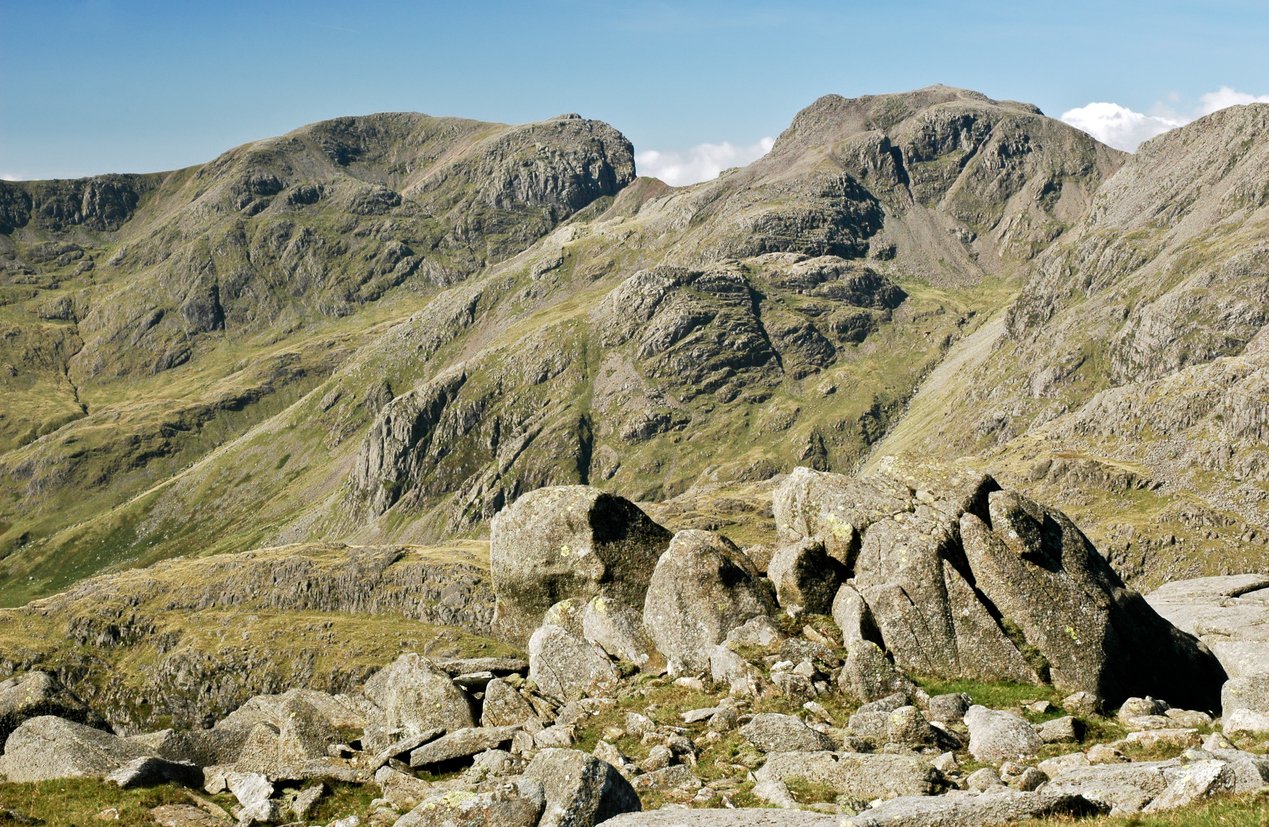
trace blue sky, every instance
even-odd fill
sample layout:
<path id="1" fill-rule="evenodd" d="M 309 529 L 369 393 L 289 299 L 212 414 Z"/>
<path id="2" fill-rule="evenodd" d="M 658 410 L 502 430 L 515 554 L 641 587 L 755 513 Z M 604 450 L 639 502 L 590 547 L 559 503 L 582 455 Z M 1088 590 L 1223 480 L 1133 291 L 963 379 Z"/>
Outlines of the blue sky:
<path id="1" fill-rule="evenodd" d="M 29 178 L 168 169 L 209 160 L 234 145 L 337 115 L 400 109 L 521 123 L 572 110 L 613 123 L 643 152 L 641 168 L 665 171 L 678 162 L 680 179 L 708 174 L 711 163 L 744 162 L 767 146 L 798 110 L 826 92 L 855 95 L 910 89 L 939 82 L 1035 103 L 1054 117 L 1099 101 L 1121 110 L 1087 112 L 1085 129 L 1122 127 L 1121 144 L 1203 113 L 1215 99 L 1234 102 L 1269 93 L 1269 3 L 1247 0 L 1199 2 L 902 2 L 590 2 L 550 0 L 529 3 L 329 2 L 210 2 L 115 0 L 0 0 L 0 176 Z M 1208 98 L 1224 89 L 1244 97 Z"/>

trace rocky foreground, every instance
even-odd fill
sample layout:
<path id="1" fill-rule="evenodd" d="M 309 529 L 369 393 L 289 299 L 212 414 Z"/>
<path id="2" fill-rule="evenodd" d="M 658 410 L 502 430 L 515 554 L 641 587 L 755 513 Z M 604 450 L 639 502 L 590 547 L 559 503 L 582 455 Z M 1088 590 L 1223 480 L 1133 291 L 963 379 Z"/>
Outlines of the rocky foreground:
<path id="1" fill-rule="evenodd" d="M 327 825 L 615 825 L 984 825 L 1050 817 L 1171 810 L 1214 796 L 1251 793 L 1269 786 L 1269 639 L 1269 577 L 1216 578 L 1172 584 L 1147 600 L 1127 588 L 1069 519 L 981 476 L 960 472 L 885 473 L 857 479 L 798 468 L 775 492 L 776 541 L 741 549 L 721 535 L 699 529 L 669 533 L 628 501 L 583 485 L 538 489 L 501 512 L 492 524 L 491 571 L 497 600 L 493 628 L 528 657 L 434 658 L 406 652 L 346 695 L 301 688 L 253 698 L 209 727 L 115 735 L 100 715 L 48 674 L 29 671 L 0 684 L 1 774 L 12 783 L 94 777 L 125 788 L 175 784 L 188 789 L 187 803 L 156 806 L 151 824 L 304 824 L 341 790 L 364 789 L 374 800 Z"/>

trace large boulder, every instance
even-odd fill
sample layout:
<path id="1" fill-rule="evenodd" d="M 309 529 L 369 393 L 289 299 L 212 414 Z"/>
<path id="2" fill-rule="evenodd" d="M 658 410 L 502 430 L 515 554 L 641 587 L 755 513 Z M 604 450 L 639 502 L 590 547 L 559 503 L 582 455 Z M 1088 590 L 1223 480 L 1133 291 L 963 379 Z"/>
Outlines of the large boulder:
<path id="1" fill-rule="evenodd" d="M 1245 574 L 1207 577 L 1167 583 L 1145 597 L 1151 607 L 1175 626 L 1198 637 L 1211 649 L 1231 678 L 1269 674 L 1269 574 Z"/>
<path id="2" fill-rule="evenodd" d="M 629 501 L 588 486 L 558 486 L 533 490 L 493 517 L 491 524 L 490 566 L 496 600 L 495 629 L 507 639 L 522 645 L 541 623 L 545 610 L 560 601 L 571 597 L 586 600 L 601 594 L 620 605 L 641 608 L 647 584 L 659 556 L 667 547 L 672 536 Z"/>
<path id="3" fill-rule="evenodd" d="M 493 792 L 471 792 L 439 791 L 430 794 L 408 813 L 395 821 L 392 827 L 476 827 L 480 825 L 497 825 L 501 827 L 536 827 L 544 805 L 541 786 L 521 779 L 520 783 L 510 783 Z"/>
<path id="4" fill-rule="evenodd" d="M 103 728 L 105 723 L 77 697 L 59 683 L 56 678 L 46 672 L 34 671 L 9 678 L 0 683 L 0 744 L 20 725 L 30 718 L 47 715 Z"/>
<path id="5" fill-rule="evenodd" d="M 767 575 L 775 588 L 779 606 L 792 616 L 803 613 L 826 614 L 830 612 L 841 582 L 843 567 L 838 561 L 829 556 L 823 543 L 813 539 L 805 539 L 799 542 L 780 547 L 767 565 Z"/>
<path id="6" fill-rule="evenodd" d="M 145 746 L 107 732 L 53 716 L 39 716 L 25 721 L 9 735 L 0 758 L 0 776 L 12 782 L 29 782 L 80 777 L 103 778 L 136 760 L 154 755 Z"/>
<path id="7" fill-rule="evenodd" d="M 622 813 L 637 812 L 642 808 L 636 792 L 615 767 L 586 753 L 575 750 L 552 748 L 543 750 L 532 760 L 523 775 L 540 783 L 545 791 L 545 809 L 538 827 L 592 827 Z"/>
<path id="8" fill-rule="evenodd" d="M 644 609 L 644 622 L 653 643 L 665 658 L 672 673 L 704 674 L 710 670 L 710 655 L 715 646 L 724 640 L 729 632 L 756 616 L 773 614 L 775 606 L 769 587 L 764 583 L 748 559 L 732 542 L 718 534 L 701 530 L 686 530 L 675 535 L 669 547 L 657 563 L 648 586 Z"/>
<path id="9" fill-rule="evenodd" d="M 1083 691 L 1114 705 L 1130 695 L 1152 694 L 1191 709 L 1216 709 L 1224 672 L 1212 654 L 1194 638 L 1161 619 L 1139 595 L 1127 589 L 1092 545 L 1065 515 L 1002 489 L 989 475 L 954 469 L 923 469 L 912 476 L 893 470 L 855 479 L 800 468 L 789 475 L 773 497 L 781 543 L 815 538 L 846 565 L 853 592 L 844 592 L 836 612 L 846 638 L 868 638 L 873 632 L 900 670 L 951 679 L 1047 681 L 1068 692 Z"/>
<path id="10" fill-rule="evenodd" d="M 449 674 L 425 658 L 413 653 L 406 653 L 368 679 L 364 687 L 364 695 L 379 709 L 380 717 L 376 724 L 388 743 L 400 736 L 440 729 L 448 731 L 476 726 L 472 699 L 454 683 Z"/>

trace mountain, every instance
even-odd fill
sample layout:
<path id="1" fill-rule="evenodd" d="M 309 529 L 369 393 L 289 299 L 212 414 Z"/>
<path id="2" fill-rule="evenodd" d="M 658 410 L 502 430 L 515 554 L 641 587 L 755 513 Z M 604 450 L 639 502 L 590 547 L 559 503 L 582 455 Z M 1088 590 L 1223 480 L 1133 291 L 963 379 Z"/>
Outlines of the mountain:
<path id="1" fill-rule="evenodd" d="M 1269 255 L 1269 105 L 1225 109 L 1150 141 L 1101 187 L 1084 219 L 1036 259 L 1021 294 L 997 323 L 952 351 L 955 374 L 935 378 L 914 401 L 911 414 L 876 450 L 878 455 L 914 451 L 946 456 L 968 454 L 1080 517 L 1125 576 L 1154 584 L 1202 573 L 1264 570 L 1269 555 Z"/>
<path id="2" fill-rule="evenodd" d="M 852 100 L 828 95 L 800 112 L 762 160 L 682 189 L 635 176 L 630 145 L 611 127 L 569 116 L 519 128 L 405 114 L 339 119 L 235 150 L 205 166 L 163 175 L 3 185 L 6 381 L 0 519 L 4 599 L 15 604 L 97 572 L 165 559 L 301 542 L 431 543 L 484 534 L 488 517 L 525 492 L 544 485 L 587 481 L 637 498 L 670 527 L 724 527 L 740 540 L 758 540 L 769 527 L 769 480 L 796 464 L 841 471 L 894 454 L 976 457 L 1018 488 L 1099 523 L 1085 528 L 1100 543 L 1107 510 L 1144 514 L 1157 491 L 1111 489 L 1063 451 L 1058 405 L 1083 406 L 1124 382 L 1132 357 L 1165 371 L 1151 345 L 1170 324 L 1162 282 L 1142 270 L 1132 301 L 1151 303 L 1105 376 L 1057 370 L 1068 334 L 1106 343 L 1082 317 L 1074 282 L 1102 266 L 1101 281 L 1122 281 L 1146 266 L 1148 249 L 1209 255 L 1203 229 L 1147 241 L 1129 219 L 1184 184 L 1219 202 L 1215 181 L 1255 201 L 1255 170 L 1217 136 L 1179 145 L 1149 165 L 1157 141 L 1132 158 L 1024 105 L 943 87 Z M 1176 353 L 1178 371 L 1217 349 L 1215 320 Z M 1254 258 L 1256 223 L 1222 237 L 1222 249 Z M 1252 560 L 1264 542 L 1264 506 L 1246 500 Z M 1025 440 L 1048 440 L 1050 465 L 1041 473 Z M 1200 444 L 1215 456 L 1243 443 L 1216 433 Z M 1137 528 L 1157 544 L 1173 527 L 1141 518 Z M 1234 561 L 1187 557 L 1189 570 L 1221 570 Z M 1214 131 L 1218 116 L 1160 140 Z M 1193 172 L 1163 184 L 1182 155 Z M 1226 279 L 1212 294 L 1211 308 L 1222 308 Z M 1108 454 L 1108 465 L 1131 466 L 1128 455 Z M 1031 376 L 1052 376 L 1033 395 Z M 1230 205 L 1230 224 L 1249 208 Z"/>

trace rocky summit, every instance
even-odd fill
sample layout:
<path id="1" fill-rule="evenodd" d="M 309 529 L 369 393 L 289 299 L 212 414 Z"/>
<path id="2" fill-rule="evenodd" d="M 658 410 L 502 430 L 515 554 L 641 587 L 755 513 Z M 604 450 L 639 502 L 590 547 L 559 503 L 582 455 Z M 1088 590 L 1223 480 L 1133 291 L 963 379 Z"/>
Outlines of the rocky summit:
<path id="1" fill-rule="evenodd" d="M 634 147 L 612 126 L 570 114 L 518 126 L 400 113 L 334 119 L 231 150 L 210 163 L 168 173 L 0 183 L 0 598 L 0 822 L 41 823 L 393 825 L 898 827 L 1067 823 L 1138 814 L 1250 824 L 1269 796 L 1269 186 L 1269 104 L 1246 104 L 1209 115 L 1123 154 L 1025 104 L 938 85 L 914 92 L 811 102 L 757 162 L 685 188 L 636 175 Z"/>

